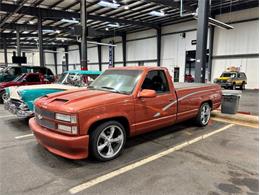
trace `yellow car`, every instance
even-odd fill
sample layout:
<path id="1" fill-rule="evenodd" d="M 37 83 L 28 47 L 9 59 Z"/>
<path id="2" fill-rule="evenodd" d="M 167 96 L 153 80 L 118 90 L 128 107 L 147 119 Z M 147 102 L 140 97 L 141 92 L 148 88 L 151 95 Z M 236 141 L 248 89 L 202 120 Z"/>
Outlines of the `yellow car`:
<path id="1" fill-rule="evenodd" d="M 225 88 L 230 88 L 234 90 L 238 87 L 242 90 L 245 90 L 245 86 L 247 83 L 247 78 L 244 72 L 240 72 L 232 71 L 230 72 L 223 72 L 220 77 L 214 80 L 214 83 L 216 83 L 222 86 L 221 87 Z"/>

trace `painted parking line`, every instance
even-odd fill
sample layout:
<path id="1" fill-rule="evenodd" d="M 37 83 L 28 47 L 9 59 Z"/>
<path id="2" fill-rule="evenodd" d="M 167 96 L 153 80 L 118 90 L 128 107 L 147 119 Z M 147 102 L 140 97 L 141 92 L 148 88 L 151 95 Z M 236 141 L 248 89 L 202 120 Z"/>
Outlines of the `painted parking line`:
<path id="1" fill-rule="evenodd" d="M 187 146 L 209 137 L 213 135 L 221 132 L 225 130 L 234 126 L 234 124 L 230 124 L 221 128 L 209 133 L 203 135 L 193 139 L 185 142 L 173 147 L 159 153 L 151 156 L 139 161 L 116 170 L 96 178 L 88 181 L 72 188 L 68 190 L 70 194 L 75 194 L 87 189 L 112 178 L 132 170 L 148 163 L 160 158 L 173 152 L 181 149 Z"/>
<path id="2" fill-rule="evenodd" d="M 1 118 L 14 117 L 16 115 L 3 115 L 5 116 L 0 116 L 0 118 Z"/>
<path id="3" fill-rule="evenodd" d="M 32 137 L 34 135 L 32 134 L 27 134 L 20 136 L 16 136 L 15 139 L 21 139 L 29 137 Z"/>

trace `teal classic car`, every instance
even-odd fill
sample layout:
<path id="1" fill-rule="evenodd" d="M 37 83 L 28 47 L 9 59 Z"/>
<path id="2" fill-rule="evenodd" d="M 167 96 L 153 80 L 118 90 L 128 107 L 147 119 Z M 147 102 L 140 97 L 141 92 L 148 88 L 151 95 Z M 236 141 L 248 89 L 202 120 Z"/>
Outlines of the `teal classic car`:
<path id="1" fill-rule="evenodd" d="M 5 89 L 5 94 L 3 97 L 5 109 L 10 111 L 11 113 L 16 114 L 18 118 L 25 118 L 33 116 L 34 112 L 34 101 L 38 98 L 45 95 L 53 93 L 65 91 L 65 90 L 76 89 L 80 87 L 86 87 L 95 79 L 102 73 L 99 71 L 75 70 L 71 70 L 63 73 L 55 83 L 51 84 L 39 85 L 29 86 L 13 87 L 9 87 Z"/>

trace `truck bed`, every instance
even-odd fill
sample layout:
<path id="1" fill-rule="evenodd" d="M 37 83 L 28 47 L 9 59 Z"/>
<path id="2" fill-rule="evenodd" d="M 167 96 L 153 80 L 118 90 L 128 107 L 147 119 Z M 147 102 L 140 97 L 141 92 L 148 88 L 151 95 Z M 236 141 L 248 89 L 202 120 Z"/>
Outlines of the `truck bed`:
<path id="1" fill-rule="evenodd" d="M 174 85 L 178 101 L 178 120 L 181 121 L 185 120 L 192 117 L 196 116 L 198 112 L 200 102 L 205 102 L 206 100 L 210 100 L 210 105 L 212 109 L 216 109 L 220 105 L 221 95 L 221 90 L 219 86 L 215 84 L 195 83 L 174 83 Z"/>
<path id="2" fill-rule="evenodd" d="M 192 88 L 196 88 L 201 87 L 211 86 L 213 84 L 201 83 L 190 83 L 181 82 L 177 83 L 174 83 L 174 86 L 176 90 L 185 89 L 190 88 L 188 89 Z"/>

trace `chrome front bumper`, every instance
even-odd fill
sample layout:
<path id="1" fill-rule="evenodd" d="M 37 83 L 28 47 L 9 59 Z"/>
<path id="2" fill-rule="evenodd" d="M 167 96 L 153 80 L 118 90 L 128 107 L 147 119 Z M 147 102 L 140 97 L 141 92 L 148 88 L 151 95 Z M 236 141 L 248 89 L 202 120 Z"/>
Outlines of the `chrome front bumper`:
<path id="1" fill-rule="evenodd" d="M 27 118 L 32 117 L 34 113 L 28 109 L 29 110 L 22 110 L 18 107 L 20 106 L 18 105 L 13 104 L 10 100 L 6 100 L 4 103 L 4 108 L 10 112 L 18 117 L 18 118 L 23 119 Z"/>

